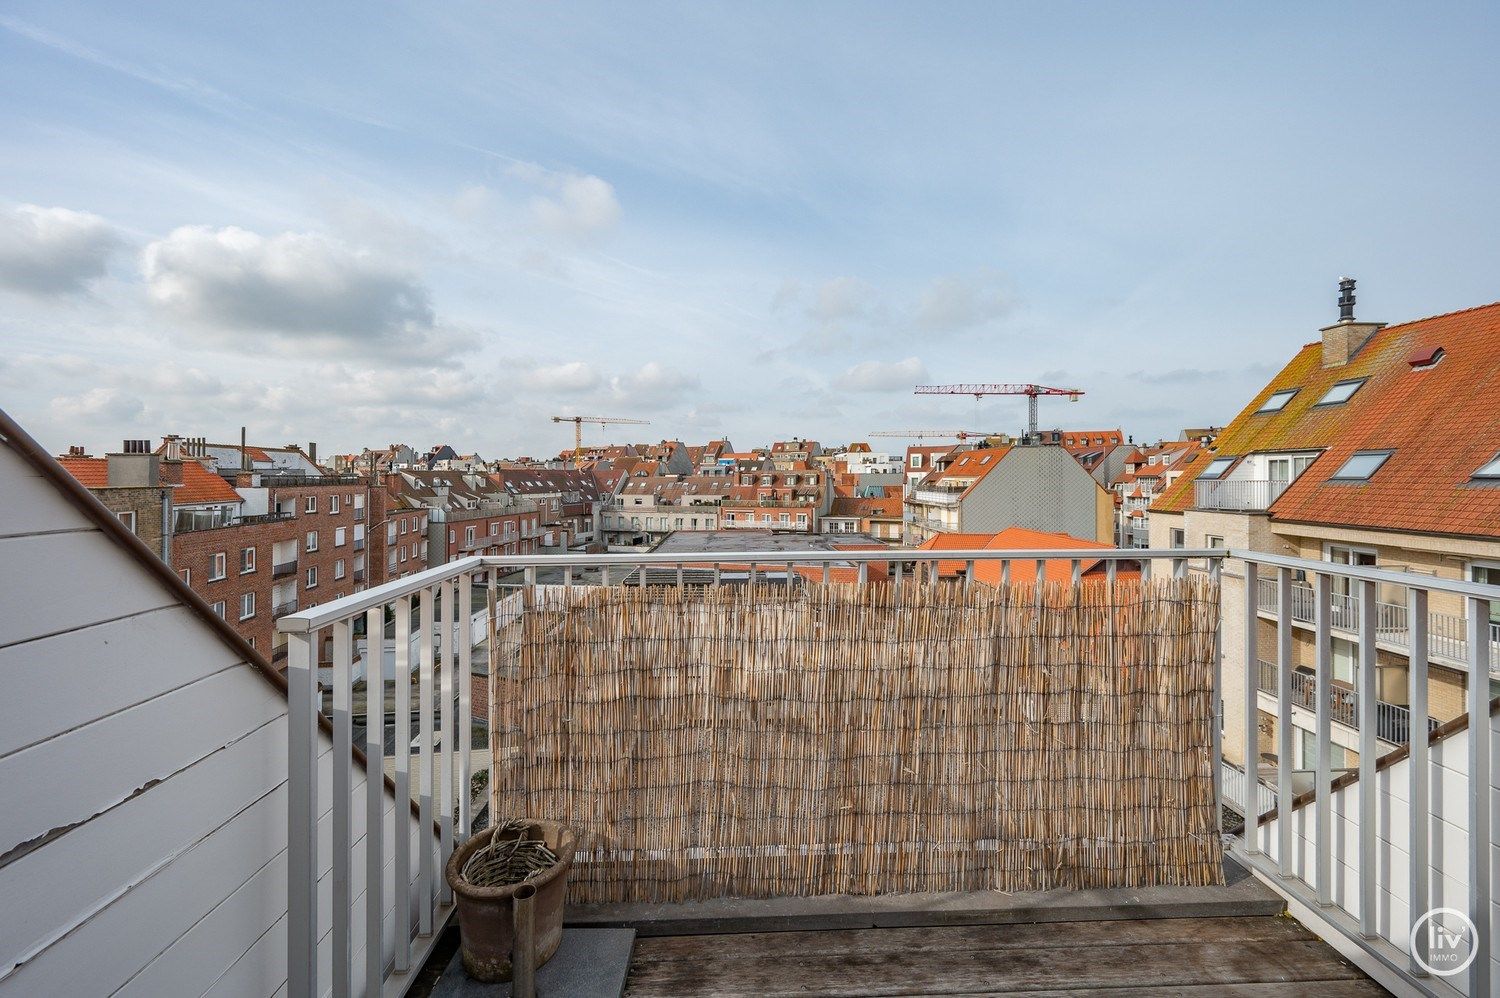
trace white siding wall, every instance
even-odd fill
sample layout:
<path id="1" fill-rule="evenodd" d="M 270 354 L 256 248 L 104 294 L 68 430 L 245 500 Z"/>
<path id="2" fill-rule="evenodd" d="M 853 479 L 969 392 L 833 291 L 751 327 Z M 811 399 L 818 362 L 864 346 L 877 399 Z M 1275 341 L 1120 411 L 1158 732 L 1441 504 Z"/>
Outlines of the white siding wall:
<path id="1" fill-rule="evenodd" d="M 1430 905 L 1409 905 L 1409 760 L 1402 760 L 1377 774 L 1377 926 L 1379 935 L 1405 953 L 1411 924 L 1428 908 L 1448 907 L 1467 912 L 1468 858 L 1468 766 L 1469 732 L 1465 729 L 1431 746 L 1429 863 L 1432 898 Z M 1359 799 L 1361 780 L 1335 792 L 1330 803 L 1336 832 L 1332 842 L 1332 894 L 1335 905 L 1357 918 L 1359 911 Z M 1315 808 L 1310 804 L 1293 812 L 1294 842 L 1293 873 L 1315 887 Z M 1277 821 L 1262 826 L 1260 845 L 1272 859 L 1277 859 Z M 1500 903 L 1491 902 L 1492 954 L 1500 954 Z M 1500 724 L 1491 716 L 1491 751 L 1500 751 Z M 1500 959 L 1492 957 L 1491 980 L 1500 980 Z M 1467 992 L 1466 974 L 1447 980 Z M 1491 843 L 1492 864 L 1500 860 L 1500 844 Z M 1492 765 L 1492 773 L 1500 773 L 1500 766 Z"/>
<path id="2" fill-rule="evenodd" d="M 102 531 L 11 449 L 0 450 L 0 760 L 0 995 L 136 994 L 141 995 L 271 995 L 285 982 L 287 728 L 285 698 L 123 547 Z M 331 918 L 331 743 L 325 740 L 321 771 L 320 914 L 322 980 L 328 982 Z M 364 774 L 357 770 L 354 797 L 355 984 L 362 987 Z M 420 830 L 407 809 L 387 800 L 388 821 L 397 815 L 415 844 Z M 395 897 L 388 880 L 383 905 L 393 909 Z M 392 862 L 389 830 L 385 838 L 388 869 Z"/>

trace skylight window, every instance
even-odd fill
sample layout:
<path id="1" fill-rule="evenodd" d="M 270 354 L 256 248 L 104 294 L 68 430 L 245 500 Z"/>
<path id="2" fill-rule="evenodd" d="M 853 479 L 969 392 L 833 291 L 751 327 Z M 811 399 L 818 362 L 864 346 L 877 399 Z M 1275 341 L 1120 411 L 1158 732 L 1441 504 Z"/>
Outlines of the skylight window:
<path id="1" fill-rule="evenodd" d="M 1295 388 L 1275 392 L 1256 410 L 1256 414 L 1280 412 L 1286 405 L 1300 390 Z"/>
<path id="2" fill-rule="evenodd" d="M 1364 384 L 1366 379 L 1355 379 L 1339 382 L 1330 387 L 1324 395 L 1316 404 L 1320 406 L 1329 406 L 1341 404 L 1347 402 L 1358 389 Z"/>
<path id="3" fill-rule="evenodd" d="M 1497 455 L 1487 463 L 1479 468 L 1472 477 L 1478 480 L 1485 480 L 1489 481 L 1500 480 L 1500 455 Z"/>
<path id="4" fill-rule="evenodd" d="M 1377 451 L 1373 452 L 1358 452 L 1352 455 L 1336 473 L 1331 477 L 1330 481 L 1343 481 L 1348 482 L 1367 481 L 1386 461 L 1391 456 L 1392 451 Z"/>
<path id="5" fill-rule="evenodd" d="M 1236 460 L 1232 457 L 1218 457 L 1211 461 L 1200 475 L 1199 479 L 1212 480 L 1220 478 Z"/>

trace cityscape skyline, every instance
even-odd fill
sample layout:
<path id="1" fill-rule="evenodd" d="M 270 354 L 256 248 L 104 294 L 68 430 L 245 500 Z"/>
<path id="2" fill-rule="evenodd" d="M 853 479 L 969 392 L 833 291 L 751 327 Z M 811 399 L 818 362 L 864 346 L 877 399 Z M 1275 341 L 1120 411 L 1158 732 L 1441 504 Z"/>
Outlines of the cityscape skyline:
<path id="1" fill-rule="evenodd" d="M 1360 318 L 1401 322 L 1490 301 L 1500 208 L 1487 193 L 1496 151 L 1488 57 L 1496 13 L 1482 8 L 1448 19 L 1352 6 L 1258 14 L 1177 7 L 1049 12 L 960 5 L 944 17 L 893 7 L 652 8 L 371 13 L 357 23 L 312 13 L 278 46 L 245 53 L 238 41 L 271 16 L 250 5 L 141 14 L 89 5 L 19 3 L 0 18 L 0 77 L 12 99 L 0 104 L 0 331 L 10 348 L 0 365 L 0 392 L 49 448 L 248 425 L 259 440 L 318 438 L 327 449 L 457 440 L 486 454 L 556 453 L 572 440 L 549 416 L 575 412 L 651 419 L 649 439 L 863 439 L 873 430 L 921 427 L 1016 431 L 1024 424 L 1024 400 L 973 407 L 972 399 L 915 400 L 909 387 L 923 381 L 1032 381 L 1084 388 L 1079 404 L 1042 410 L 1048 426 L 1120 426 L 1144 440 L 1227 419 L 1280 360 L 1334 319 L 1333 284 L 1344 272 L 1360 278 Z"/>

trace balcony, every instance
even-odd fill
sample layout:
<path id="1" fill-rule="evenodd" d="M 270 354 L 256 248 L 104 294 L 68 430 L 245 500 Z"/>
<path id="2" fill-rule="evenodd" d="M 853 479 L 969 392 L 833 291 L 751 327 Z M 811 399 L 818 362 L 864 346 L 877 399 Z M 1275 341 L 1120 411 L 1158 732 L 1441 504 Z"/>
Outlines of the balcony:
<path id="1" fill-rule="evenodd" d="M 366 544 L 365 538 L 361 537 L 357 537 L 352 540 L 353 550 L 358 551 L 365 550 Z"/>
<path id="2" fill-rule="evenodd" d="M 364 522 L 366 519 L 366 509 L 363 507 L 356 507 L 353 512 L 353 518 L 355 522 Z"/>
<path id="3" fill-rule="evenodd" d="M 1198 479 L 1195 483 L 1195 508 L 1202 510 L 1212 510 L 1234 512 L 1264 512 L 1278 499 L 1291 483 L 1287 481 L 1230 479 L 1210 480 Z"/>
<path id="4" fill-rule="evenodd" d="M 470 557 L 280 620 L 277 627 L 288 636 L 291 698 L 290 798 L 293 803 L 288 854 L 287 969 L 290 995 L 322 994 L 329 981 L 379 978 L 387 992 L 401 991 L 451 917 L 452 905 L 440 875 L 444 862 L 467 835 L 480 804 L 454 788 L 467 787 L 472 760 L 446 734 L 468 729 L 471 718 L 470 684 L 461 681 L 486 653 L 496 684 L 495 715 L 488 719 L 501 736 L 493 794 L 509 812 L 558 814 L 576 805 L 566 820 L 588 824 L 613 814 L 595 853 L 577 870 L 579 899 L 569 907 L 569 925 L 649 924 L 668 938 L 638 942 L 631 986 L 659 993 L 693 993 L 732 985 L 748 991 L 810 991 L 840 987 L 851 993 L 895 983 L 927 991 L 957 964 L 992 990 L 1020 983 L 1006 947 L 975 940 L 1008 937 L 1027 928 L 986 929 L 986 922 L 1034 921 L 1048 905 L 1106 903 L 1113 919 L 1146 918 L 1145 907 L 1169 903 L 1153 888 L 1136 885 L 1120 895 L 1094 881 L 1089 899 L 1069 900 L 1068 859 L 1021 860 L 998 880 L 965 881 L 963 871 L 987 870 L 1026 837 L 1054 834 L 1046 822 L 1024 831 L 1029 813 L 1071 796 L 1061 788 L 1096 771 L 1096 761 L 1128 756 L 1139 762 L 1148 745 L 1180 744 L 1192 762 L 1180 777 L 1160 781 L 1174 789 L 1171 816 L 1153 820 L 1149 836 L 1133 846 L 1134 825 L 1106 806 L 1098 811 L 1113 816 L 1109 841 L 1129 846 L 1137 872 L 1164 858 L 1148 844 L 1162 835 L 1193 850 L 1216 849 L 1221 801 L 1249 814 L 1244 830 L 1228 829 L 1229 857 L 1263 877 L 1241 881 L 1268 913 L 1281 910 L 1284 895 L 1310 905 L 1332 890 L 1329 875 L 1291 866 L 1293 824 L 1278 820 L 1273 808 L 1315 806 L 1294 792 L 1289 731 L 1280 732 L 1283 750 L 1273 768 L 1257 767 L 1254 778 L 1224 760 L 1211 695 L 1158 696 L 1169 687 L 1149 672 L 1170 663 L 1173 688 L 1189 694 L 1198 674 L 1211 694 L 1215 643 L 1213 625 L 1171 615 L 1196 600 L 1218 601 L 1217 574 L 1224 557 L 1247 559 L 1252 583 L 1257 570 L 1288 568 L 1323 571 L 1351 581 L 1389 581 L 1377 570 L 1304 562 L 1251 552 L 1188 549 L 1090 551 L 1111 565 L 1123 559 L 1158 565 L 1145 583 L 1131 581 L 1122 601 L 1100 604 L 1108 612 L 1076 615 L 1070 601 L 1115 599 L 1114 574 L 1082 588 L 1053 586 L 1043 595 L 1022 584 L 1017 590 L 991 588 L 977 581 L 927 583 L 936 560 L 993 561 L 1001 565 L 1076 560 L 1078 551 L 885 551 L 714 553 L 711 571 L 700 553 Z M 1317 930 L 1403 974 L 1405 965 L 1385 928 L 1360 924 L 1360 911 L 1371 912 L 1373 892 L 1406 890 L 1389 881 L 1389 863 L 1376 868 L 1374 849 L 1406 827 L 1406 811 L 1378 801 L 1384 791 L 1339 811 L 1347 823 L 1358 810 L 1361 822 L 1332 833 L 1326 818 L 1298 826 L 1309 863 L 1340 850 L 1340 892 L 1327 901 L 1328 923 Z M 440 827 L 433 840 L 382 842 L 380 824 L 368 825 L 388 859 L 369 868 L 400 896 L 410 893 L 415 905 L 368 913 L 351 877 L 331 877 L 332 904 L 319 905 L 310 870 L 362 868 L 369 855 L 349 813 L 365 800 L 347 796 L 354 785 L 348 754 L 360 718 L 366 724 L 360 746 L 374 759 L 394 767 L 397 799 L 417 794 L 418 828 Z M 956 730 L 940 738 L 882 741 L 883 725 L 924 717 L 924 732 L 961 726 L 978 717 L 1026 717 L 1019 729 L 1084 748 L 1091 765 L 1075 771 L 1061 754 L 1046 772 L 1050 790 L 1026 797 L 1031 808 L 991 808 L 982 796 L 999 776 L 981 776 L 976 784 L 948 785 L 953 773 L 989 773 L 1015 763 L 990 755 L 1014 733 L 1002 720 L 974 740 Z M 962 939 L 943 936 L 947 930 L 923 929 L 928 942 L 896 963 L 882 957 L 878 967 L 838 947 L 854 944 L 880 954 L 905 944 L 887 929 L 844 929 L 839 936 L 786 937 L 776 960 L 740 953 L 739 936 L 672 936 L 673 931 L 725 931 L 714 919 L 734 916 L 736 932 L 786 927 L 786 912 L 821 911 L 836 924 L 946 924 L 955 910 L 969 926 Z M 389 722 L 359 702 L 349 644 L 338 637 L 375 610 L 393 619 L 398 674 L 420 662 L 436 667 L 415 670 L 413 683 L 394 683 L 396 736 L 387 739 Z M 912 779 L 833 786 L 840 775 L 821 762 L 800 778 L 801 745 L 816 745 L 818 737 L 838 739 L 851 730 L 885 766 L 900 761 Z M 949 819 L 975 823 L 952 839 L 934 835 L 900 864 L 905 878 L 895 891 L 875 887 L 876 897 L 851 898 L 843 880 L 819 881 L 862 861 L 874 866 L 857 868 L 878 886 L 885 855 L 905 856 L 901 842 L 859 835 L 901 835 L 906 822 Z M 1096 969 L 1083 956 L 1082 929 L 1065 920 L 1037 931 L 1073 956 L 1054 962 L 1057 981 L 1085 991 L 1135 979 L 1150 950 L 1122 965 L 1113 950 Z M 329 696 L 333 718 L 333 835 L 319 834 L 319 793 L 315 726 L 308 723 L 324 700 L 313 653 L 330 630 L 335 637 Z M 723 838 L 689 840 L 687 847 L 670 836 L 651 839 L 661 863 L 644 861 L 628 844 L 659 834 L 650 814 L 677 814 L 674 793 L 689 786 L 710 818 L 717 800 L 734 799 L 741 819 L 729 824 L 695 821 L 672 824 L 673 835 L 694 836 L 721 827 Z M 1024 689 L 1031 700 L 976 714 L 952 710 L 953 696 L 922 684 L 959 679 L 970 668 L 1002 683 L 962 687 L 1004 698 Z M 697 773 L 693 753 L 668 752 L 672 770 L 652 768 L 655 750 L 622 758 L 619 747 L 678 737 L 673 732 L 713 738 L 715 770 Z M 904 706 L 875 717 L 866 713 L 858 685 L 873 656 L 890 655 L 902 666 L 886 673 L 881 700 Z M 474 576 L 513 577 L 519 571 L 526 580 L 520 589 L 495 590 L 496 632 L 505 640 L 481 642 L 490 626 L 482 587 L 475 596 Z M 726 900 L 704 884 L 728 884 L 733 877 L 751 878 L 734 890 L 742 895 L 760 875 L 773 879 L 772 901 Z M 1198 915 L 1230 902 L 1234 888 L 1215 885 L 1219 859 L 1210 860 L 1208 886 L 1189 889 Z M 1322 808 L 1336 791 L 1329 764 L 1330 744 L 1326 731 L 1317 734 L 1318 765 L 1310 777 Z M 1419 578 L 1412 585 L 1477 599 L 1500 599 L 1500 588 Z M 1173 979 L 1208 986 L 1218 983 L 1233 962 L 1215 957 Z M 1394 740 L 1409 723 L 1399 705 L 1375 705 L 1380 740 Z M 814 611 L 820 625 L 789 647 L 780 613 L 801 614 L 804 606 Z M 936 603 L 946 607 L 941 642 L 926 644 L 916 618 Z M 994 619 L 978 645 L 957 637 L 974 631 L 965 617 L 987 606 L 1010 608 Z M 610 697 L 574 697 L 569 682 L 593 692 L 621 689 L 647 699 L 621 714 Z M 1469 813 L 1471 841 L 1489 843 L 1489 801 L 1476 798 Z M 1330 701 L 1332 720 L 1357 727 L 1365 704 L 1345 698 Z M 1379 752 L 1361 752 L 1358 772 L 1340 778 L 1375 787 Z M 655 903 L 644 899 L 674 889 L 682 877 L 691 897 L 706 891 L 705 900 L 685 904 Z M 1299 971 L 1327 957 L 1312 935 L 1299 938 Z M 621 643 L 642 642 L 656 651 L 644 657 L 632 652 L 589 657 L 589 647 L 615 647 Z M 785 567 L 776 603 L 749 587 Z M 769 781 L 759 764 L 773 744 L 787 779 Z M 1462 867 L 1480 851 L 1446 843 L 1441 861 Z M 1127 688 L 1152 694 L 1121 712 L 1109 704 Z M 1113 923 L 1110 931 L 1151 934 L 1163 928 L 1126 920 Z M 1244 675 L 1250 690 L 1263 684 L 1266 666 L 1254 657 Z M 885 581 L 868 582 L 871 564 L 908 566 Z M 1488 891 L 1474 891 L 1472 900 L 1457 899 L 1468 910 L 1488 910 Z M 319 960 L 319 938 L 335 938 L 333 966 Z M 879 598 L 847 599 L 855 583 L 874 586 Z M 1122 730 L 1112 718 L 1147 716 L 1146 727 Z M 1028 901 L 1044 869 L 1051 889 L 1044 899 Z M 797 848 L 785 848 L 783 821 L 794 817 Z M 1133 682 L 1124 686 L 1108 678 L 1128 660 Z M 1258 610 L 1254 602 L 1222 609 L 1254 620 Z M 1476 695 L 1472 707 L 1488 732 L 1488 703 Z M 1258 733 L 1252 720 L 1244 751 L 1258 758 Z M 1109 877 L 1108 847 L 1100 846 L 1096 876 Z M 1187 561 L 1208 565 L 1205 576 L 1183 577 Z M 1162 741 L 1153 733 L 1178 726 L 1191 734 Z M 711 783 L 743 770 L 743 780 L 726 789 Z M 1422 745 L 1421 773 L 1436 772 L 1436 754 L 1430 761 Z M 1052 678 L 1040 686 L 1025 679 L 1035 667 Z M 798 725 L 798 740 L 788 741 L 778 735 L 788 723 Z M 1165 599 L 1159 607 L 1140 615 L 1140 600 Z M 1046 618 L 1061 611 L 1069 626 L 1057 630 Z M 1045 663 L 1058 654 L 1071 665 L 1055 671 Z M 1304 701 L 1308 683 L 1294 678 L 1293 693 Z M 635 631 L 602 633 L 628 619 Z M 924 890 L 946 890 L 937 908 Z M 1160 633 L 1122 624 L 1149 620 Z M 800 837 L 808 826 L 809 815 L 821 838 Z M 842 755 L 846 765 L 860 765 L 858 750 Z M 840 582 L 834 565 L 858 569 Z M 1035 779 L 1039 771 L 1027 769 L 1010 778 Z M 1414 827 L 1425 828 L 1429 816 L 1417 812 Z M 1029 915 L 1018 919 L 1007 905 L 1020 905 Z M 839 685 L 826 682 L 830 665 L 840 677 Z M 816 970 L 817 954 L 827 955 L 829 967 Z M 616 809 L 613 794 L 636 804 Z M 965 760 L 946 759 L 954 750 L 973 755 Z M 1150 654 L 1130 643 L 1143 640 L 1155 650 Z M 1358 732 L 1373 747 L 1377 731 Z M 1272 895 L 1260 884 L 1269 881 L 1282 893 Z M 376 954 L 363 968 L 359 956 L 367 951 Z M 1473 652 L 1482 665 L 1487 649 L 1482 645 Z M 736 838 L 757 827 L 762 837 Z M 1228 946 L 1260 944 L 1231 938 Z M 907 796 L 929 794 L 919 806 Z M 704 779 L 717 788 L 703 797 Z M 879 802 L 861 796 L 879 789 Z M 1252 974 L 1263 960 L 1244 963 Z M 829 838 L 859 831 L 853 839 Z M 1260 709 L 1252 697 L 1245 710 Z M 1403 791 L 1406 800 L 1426 798 Z M 991 828 L 995 814 L 1006 820 Z M 1444 804 L 1445 821 L 1454 804 Z M 598 862 L 598 876 L 587 873 Z"/>
<path id="5" fill-rule="evenodd" d="M 952 489 L 919 488 L 912 490 L 908 501 L 915 504 L 928 505 L 957 506 L 965 490 L 964 488 Z"/>
<path id="6" fill-rule="evenodd" d="M 1424 636 L 1430 660 L 1459 669 L 1465 669 L 1469 661 L 1469 620 L 1461 616 L 1433 612 L 1428 614 Z M 1374 599 L 1376 643 L 1400 654 L 1410 652 L 1410 611 L 1407 605 Z M 1358 637 L 1361 617 L 1361 599 L 1350 592 L 1329 591 L 1329 628 L 1348 637 Z M 1316 601 L 1314 588 L 1307 583 L 1293 582 L 1290 591 L 1291 616 L 1294 623 L 1313 629 L 1316 623 Z M 1278 613 L 1277 578 L 1260 578 L 1258 582 L 1258 611 L 1273 620 Z M 1488 638 L 1491 675 L 1500 680 L 1500 624 L 1492 620 L 1480 629 Z M 1320 567 L 1313 571 L 1328 571 L 1322 567 L 1333 563 L 1313 562 Z M 1410 581 L 1423 578 L 1409 575 Z M 1418 584 L 1412 581 L 1402 585 Z"/>
<path id="7" fill-rule="evenodd" d="M 1409 707 L 1376 700 L 1376 732 L 1379 739 L 1392 745 L 1402 745 L 1410 741 L 1411 717 Z M 1359 693 L 1342 685 L 1329 683 L 1331 720 L 1357 732 L 1360 726 Z M 1316 677 L 1314 673 L 1293 669 L 1290 674 L 1293 704 L 1315 712 L 1317 706 Z M 1272 662 L 1260 660 L 1258 689 L 1273 696 L 1278 696 L 1277 666 Z M 1426 727 L 1429 732 L 1439 726 L 1438 722 L 1429 716 Z"/>
<path id="8" fill-rule="evenodd" d="M 272 578 L 282 578 L 295 575 L 298 569 L 298 561 L 295 559 L 283 562 L 273 563 Z"/>
<path id="9" fill-rule="evenodd" d="M 274 602 L 272 608 L 272 613 L 273 617 L 280 617 L 298 612 L 299 607 L 299 603 L 296 597 L 278 602 Z"/>
<path id="10" fill-rule="evenodd" d="M 364 582 L 366 578 L 366 570 L 362 568 L 358 568 L 353 570 L 353 581 L 357 583 Z"/>

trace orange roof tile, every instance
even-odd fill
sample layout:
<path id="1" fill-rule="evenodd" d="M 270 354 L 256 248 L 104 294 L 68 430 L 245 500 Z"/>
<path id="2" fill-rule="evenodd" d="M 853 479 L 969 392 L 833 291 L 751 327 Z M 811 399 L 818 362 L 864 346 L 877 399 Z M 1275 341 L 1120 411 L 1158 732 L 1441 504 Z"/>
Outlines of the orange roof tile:
<path id="1" fill-rule="evenodd" d="M 108 487 L 107 459 L 98 457 L 59 456 L 56 461 L 84 486 L 91 489 Z"/>

